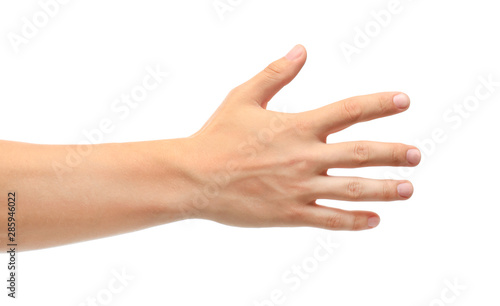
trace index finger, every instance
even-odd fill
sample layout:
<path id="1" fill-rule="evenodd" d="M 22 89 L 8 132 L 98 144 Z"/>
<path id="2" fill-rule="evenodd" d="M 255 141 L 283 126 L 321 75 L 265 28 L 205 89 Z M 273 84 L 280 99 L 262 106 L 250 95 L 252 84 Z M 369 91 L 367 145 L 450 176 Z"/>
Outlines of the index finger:
<path id="1" fill-rule="evenodd" d="M 322 136 L 326 136 L 346 128 L 354 124 L 396 114 L 404 111 L 409 108 L 410 100 L 406 94 L 399 92 L 384 92 L 353 97 L 330 104 L 315 110 L 307 112 L 306 115 L 311 122 L 315 122 L 314 126 L 317 133 Z"/>

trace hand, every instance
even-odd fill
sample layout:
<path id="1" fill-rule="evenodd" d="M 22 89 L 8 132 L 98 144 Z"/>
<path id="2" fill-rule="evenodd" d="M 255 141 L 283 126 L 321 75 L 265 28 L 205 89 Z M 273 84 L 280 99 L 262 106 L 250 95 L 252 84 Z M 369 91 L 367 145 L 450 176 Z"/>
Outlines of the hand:
<path id="1" fill-rule="evenodd" d="M 416 166 L 420 161 L 420 152 L 415 147 L 403 144 L 370 142 L 365 141 L 326 144 L 326 137 L 357 123 L 399 113 L 408 109 L 410 101 L 407 95 L 397 92 L 387 92 L 349 98 L 314 110 L 296 114 L 287 114 L 266 110 L 267 104 L 274 95 L 297 75 L 306 61 L 306 50 L 299 44 L 284 57 L 274 62 L 253 78 L 232 90 L 217 110 L 200 131 L 190 137 L 196 157 L 192 165 L 197 171 L 196 179 L 198 192 L 193 198 L 192 205 L 197 217 L 204 218 L 231 225 L 252 227 L 269 226 L 311 226 L 334 230 L 360 230 L 372 228 L 379 224 L 380 218 L 375 212 L 361 211 L 347 211 L 315 204 L 317 199 L 328 199 L 352 201 L 383 201 L 406 200 L 413 194 L 411 182 L 395 180 L 380 180 L 352 177 L 327 176 L 327 170 L 331 168 L 350 168 L 372 166 Z"/>

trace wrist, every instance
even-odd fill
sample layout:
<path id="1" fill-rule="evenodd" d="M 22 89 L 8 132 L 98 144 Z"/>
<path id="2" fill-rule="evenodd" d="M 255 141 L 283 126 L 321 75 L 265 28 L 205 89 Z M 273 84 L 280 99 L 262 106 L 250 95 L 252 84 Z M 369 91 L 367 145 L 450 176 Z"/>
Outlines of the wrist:
<path id="1" fill-rule="evenodd" d="M 200 152 L 195 148 L 195 141 L 191 138 L 179 138 L 158 141 L 144 142 L 144 155 L 147 156 L 145 164 L 151 184 L 157 191 L 158 198 L 155 204 L 151 209 L 160 215 L 164 222 L 170 222 L 183 219 L 198 218 L 200 212 L 193 204 L 193 198 L 201 184 L 200 169 L 196 166 Z"/>
<path id="2" fill-rule="evenodd" d="M 113 143 L 100 145 L 103 153 L 99 159 L 101 174 L 114 179 L 109 184 L 108 190 L 113 201 L 121 202 L 130 207 L 137 207 L 140 218 L 145 218 L 147 224 L 156 225 L 195 217 L 194 212 L 190 203 L 191 193 L 196 185 L 187 156 L 189 141 L 183 137 L 179 139 L 122 143 Z"/>

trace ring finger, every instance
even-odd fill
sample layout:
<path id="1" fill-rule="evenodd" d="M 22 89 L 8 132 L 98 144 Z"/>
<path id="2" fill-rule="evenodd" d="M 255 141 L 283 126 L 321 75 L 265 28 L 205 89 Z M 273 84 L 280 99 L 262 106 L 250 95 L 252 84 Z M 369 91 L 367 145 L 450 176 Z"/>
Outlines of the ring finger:
<path id="1" fill-rule="evenodd" d="M 354 177 L 344 177 L 318 176 L 313 182 L 313 194 L 316 199 L 326 199 L 350 201 L 386 201 L 405 200 L 411 197 L 413 193 L 413 186 L 409 181 L 401 180 L 387 180 L 373 179 Z"/>

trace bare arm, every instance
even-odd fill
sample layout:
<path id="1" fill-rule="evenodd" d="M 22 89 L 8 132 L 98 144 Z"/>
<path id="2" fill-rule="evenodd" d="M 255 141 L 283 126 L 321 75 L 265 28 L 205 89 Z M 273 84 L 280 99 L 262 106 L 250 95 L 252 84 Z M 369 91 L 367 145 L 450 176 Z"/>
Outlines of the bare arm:
<path id="1" fill-rule="evenodd" d="M 182 139 L 176 140 L 94 145 L 86 148 L 73 145 L 41 145 L 4 141 L 0 142 L 0 165 L 2 176 L 0 183 L 4 197 L 2 204 L 2 229 L 5 229 L 7 214 L 7 191 L 16 191 L 16 217 L 18 249 L 23 250 L 42 248 L 132 231 L 189 217 L 183 205 L 188 202 L 191 189 L 189 174 L 183 162 L 184 158 L 178 155 L 185 143 Z M 80 164 L 67 159 L 84 150 L 92 150 L 88 153 L 79 154 Z M 7 233 L 2 231 L 0 246 L 6 248 Z"/>
<path id="2" fill-rule="evenodd" d="M 0 141 L 0 184 L 4 197 L 0 222 L 7 224 L 7 191 L 15 191 L 17 199 L 18 249 L 23 250 L 43 248 L 127 232 L 188 218 L 203 218 L 234 226 L 312 226 L 335 230 L 360 230 L 373 228 L 379 224 L 378 214 L 366 211 L 347 211 L 315 204 L 317 199 L 330 199 L 356 201 L 388 201 L 409 199 L 413 191 L 411 183 L 404 181 L 367 179 L 355 177 L 335 177 L 327 175 L 326 171 L 331 168 L 351 168 L 369 166 L 416 166 L 420 160 L 420 152 L 413 146 L 392 143 L 358 142 L 326 144 L 326 137 L 353 124 L 399 113 L 409 108 L 409 97 L 398 92 L 388 92 L 350 98 L 310 111 L 298 114 L 286 114 L 266 110 L 267 103 L 278 91 L 295 77 L 305 63 L 306 53 L 302 46 L 297 46 L 286 56 L 273 63 L 252 79 L 232 90 L 216 112 L 196 134 L 182 139 L 95 145 L 86 147 L 32 144 Z M 68 161 L 68 152 L 83 152 L 81 162 Z M 6 249 L 7 231 L 0 233 L 0 248 Z"/>

